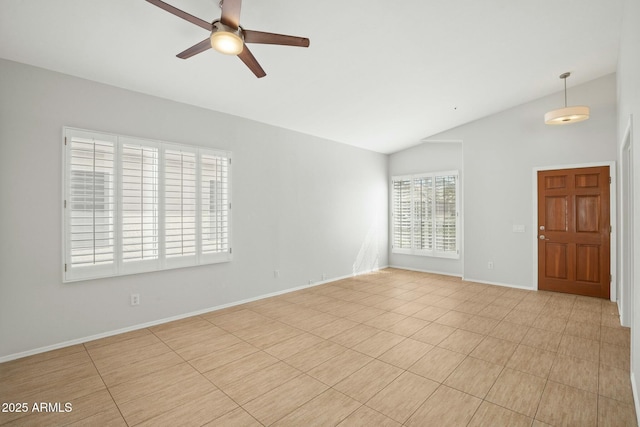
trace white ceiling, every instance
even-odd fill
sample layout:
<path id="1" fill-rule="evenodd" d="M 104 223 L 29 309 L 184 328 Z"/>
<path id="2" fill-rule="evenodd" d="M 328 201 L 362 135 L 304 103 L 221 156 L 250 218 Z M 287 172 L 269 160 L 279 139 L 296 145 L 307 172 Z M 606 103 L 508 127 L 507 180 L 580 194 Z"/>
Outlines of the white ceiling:
<path id="1" fill-rule="evenodd" d="M 421 139 L 464 123 L 561 90 L 560 73 L 571 70 L 570 87 L 616 71 L 623 0 L 414 0 L 392 1 L 370 0 L 243 0 L 241 24 L 244 28 L 309 37 L 311 42 L 309 49 L 266 45 L 250 45 L 250 49 L 268 74 L 259 80 L 238 59 L 210 50 L 183 61 L 174 55 L 209 36 L 206 31 L 141 0 L 1 0 L 0 5 L 0 57 L 215 110 L 388 154 L 419 143 Z M 171 4 L 209 22 L 220 17 L 219 0 L 165 0 Z"/>

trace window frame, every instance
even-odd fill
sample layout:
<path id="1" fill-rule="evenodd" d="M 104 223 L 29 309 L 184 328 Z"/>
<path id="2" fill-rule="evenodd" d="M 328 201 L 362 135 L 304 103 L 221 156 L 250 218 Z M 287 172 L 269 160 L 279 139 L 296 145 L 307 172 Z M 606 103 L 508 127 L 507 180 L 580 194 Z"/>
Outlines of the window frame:
<path id="1" fill-rule="evenodd" d="M 390 211 L 391 221 L 390 225 L 391 231 L 391 252 L 397 254 L 414 255 L 441 258 L 460 259 L 461 220 L 460 195 L 460 175 L 459 170 L 450 170 L 448 171 L 429 172 L 405 175 L 398 175 L 392 176 L 391 181 L 390 195 L 391 207 Z M 441 251 L 437 249 L 436 240 L 437 240 L 436 225 L 436 209 L 437 201 L 435 196 L 436 190 L 436 178 L 455 176 L 455 207 L 456 215 L 455 228 L 456 232 L 455 243 L 455 251 Z M 430 222 L 431 234 L 431 249 L 422 249 L 417 247 L 416 241 L 423 236 L 415 235 L 416 228 L 424 228 L 420 225 L 416 226 L 417 219 L 415 215 L 415 179 L 431 178 L 432 182 L 431 189 L 431 209 L 432 217 Z M 396 237 L 396 194 L 395 183 L 401 181 L 410 181 L 409 196 L 410 240 L 410 247 L 406 248 L 395 247 Z"/>
<path id="2" fill-rule="evenodd" d="M 199 146 L 168 142 L 69 127 L 63 127 L 62 217 L 62 253 L 63 261 L 62 278 L 64 283 L 164 270 L 232 261 L 232 155 L 230 151 Z M 73 137 L 113 142 L 114 152 L 113 181 L 114 193 L 113 221 L 114 227 L 114 257 L 112 263 L 101 265 L 73 266 L 71 262 L 71 210 L 70 195 L 72 170 L 71 165 L 71 151 Z M 156 223 L 158 248 L 156 258 L 124 261 L 123 252 L 125 232 L 123 209 L 124 201 L 123 148 L 125 144 L 157 148 L 157 174 L 154 178 L 156 183 L 157 195 L 154 207 L 157 211 Z M 166 171 L 165 154 L 167 150 L 178 150 L 195 154 L 195 192 L 196 196 L 195 215 L 195 255 L 167 258 L 166 253 L 165 190 L 165 175 Z M 223 173 L 226 186 L 226 205 L 216 212 L 223 212 L 226 223 L 226 246 L 222 245 L 219 252 L 203 253 L 202 239 L 203 227 L 201 206 L 202 202 L 201 181 L 203 156 L 212 156 L 224 162 Z"/>

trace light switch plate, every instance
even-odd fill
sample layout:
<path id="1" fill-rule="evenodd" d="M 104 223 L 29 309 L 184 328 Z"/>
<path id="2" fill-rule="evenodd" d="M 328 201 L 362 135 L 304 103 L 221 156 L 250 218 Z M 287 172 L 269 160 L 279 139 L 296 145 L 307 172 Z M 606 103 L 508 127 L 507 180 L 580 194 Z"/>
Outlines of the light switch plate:
<path id="1" fill-rule="evenodd" d="M 518 225 L 514 224 L 513 227 L 513 232 L 516 233 L 524 233 L 525 231 L 525 225 Z"/>

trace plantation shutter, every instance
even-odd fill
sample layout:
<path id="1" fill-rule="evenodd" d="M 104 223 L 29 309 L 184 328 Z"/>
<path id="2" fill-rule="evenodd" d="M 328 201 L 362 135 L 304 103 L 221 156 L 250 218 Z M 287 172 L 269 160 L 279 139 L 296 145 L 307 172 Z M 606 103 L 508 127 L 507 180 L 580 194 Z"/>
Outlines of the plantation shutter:
<path id="1" fill-rule="evenodd" d="M 102 133 L 64 127 L 63 185 L 64 189 L 63 214 L 63 281 L 66 282 L 231 261 L 231 152 Z"/>
<path id="2" fill-rule="evenodd" d="M 202 153 L 200 158 L 201 194 L 201 236 L 202 254 L 227 254 L 229 250 L 229 194 L 228 190 L 229 164 L 229 158 L 224 154 Z"/>
<path id="3" fill-rule="evenodd" d="M 433 250 L 433 176 L 422 177 L 414 178 L 413 183 L 414 224 L 414 248 L 424 250 Z"/>
<path id="4" fill-rule="evenodd" d="M 457 214 L 457 198 L 456 194 L 457 180 L 457 176 L 453 175 L 435 176 L 435 179 L 435 242 L 435 248 L 437 252 L 449 253 L 457 251 L 457 238 L 456 234 Z"/>
<path id="5" fill-rule="evenodd" d="M 165 233 L 165 252 L 167 258 L 186 257 L 194 257 L 195 263 L 196 247 L 196 214 L 197 210 L 196 201 L 196 152 L 179 149 L 166 149 L 164 153 L 165 159 L 164 199 Z"/>
<path id="6" fill-rule="evenodd" d="M 86 134 L 82 132 L 68 132 L 65 134 L 67 147 L 66 205 L 65 214 L 66 241 L 65 268 L 69 276 L 78 278 L 91 277 L 96 274 L 113 271 L 115 256 L 115 194 L 114 179 L 116 148 L 114 138 L 109 135 Z"/>
<path id="7" fill-rule="evenodd" d="M 459 257 L 458 242 L 459 238 L 458 233 L 459 222 L 458 213 L 458 171 L 447 172 L 418 174 L 409 176 L 398 176 L 392 178 L 392 252 L 407 254 L 455 258 Z"/>
<path id="8" fill-rule="evenodd" d="M 159 152 L 157 147 L 152 145 L 148 142 L 141 142 L 131 139 L 121 138 L 121 215 L 122 249 L 122 261 L 128 269 L 131 264 L 149 261 L 156 261 L 159 257 L 159 191 L 158 187 L 159 173 Z M 131 268 L 134 272 L 137 268 Z"/>
<path id="9" fill-rule="evenodd" d="M 411 179 L 399 178 L 393 181 L 393 188 L 392 192 L 393 198 L 392 202 L 393 204 L 392 212 L 393 216 L 393 247 L 399 249 L 410 249 L 412 246 L 412 225 L 411 202 Z"/>

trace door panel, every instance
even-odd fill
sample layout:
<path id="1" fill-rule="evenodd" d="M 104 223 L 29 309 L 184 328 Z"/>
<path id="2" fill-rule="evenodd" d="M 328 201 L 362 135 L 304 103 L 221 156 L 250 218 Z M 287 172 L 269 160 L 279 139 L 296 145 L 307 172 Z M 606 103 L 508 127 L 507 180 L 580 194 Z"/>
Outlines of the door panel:
<path id="1" fill-rule="evenodd" d="M 600 196 L 576 196 L 576 232 L 598 232 L 600 221 L 599 215 L 600 209 Z"/>
<path id="2" fill-rule="evenodd" d="M 610 229 L 609 206 L 610 201 L 609 166 L 601 167 L 543 171 L 538 172 L 538 264 L 538 289 L 609 298 L 610 288 Z"/>
<path id="3" fill-rule="evenodd" d="M 568 217 L 567 219 L 568 208 L 567 197 L 562 196 L 560 197 L 545 197 L 545 211 L 546 216 L 545 229 L 548 231 L 567 231 Z"/>
<path id="4" fill-rule="evenodd" d="M 597 188 L 599 185 L 599 174 L 580 174 L 575 176 L 575 184 L 576 188 Z"/>
<path id="5" fill-rule="evenodd" d="M 568 276 L 568 249 L 566 244 L 552 243 L 546 243 L 545 260 L 545 276 L 549 278 L 562 279 L 566 279 Z"/>
<path id="6" fill-rule="evenodd" d="M 547 189 L 551 189 L 566 188 L 566 177 L 564 176 L 550 176 L 545 178 L 545 188 Z"/>
<path id="7" fill-rule="evenodd" d="M 585 282 L 598 283 L 600 278 L 599 264 L 600 256 L 600 248 L 596 245 L 584 245 L 580 244 L 577 245 L 576 272 L 576 280 Z"/>

